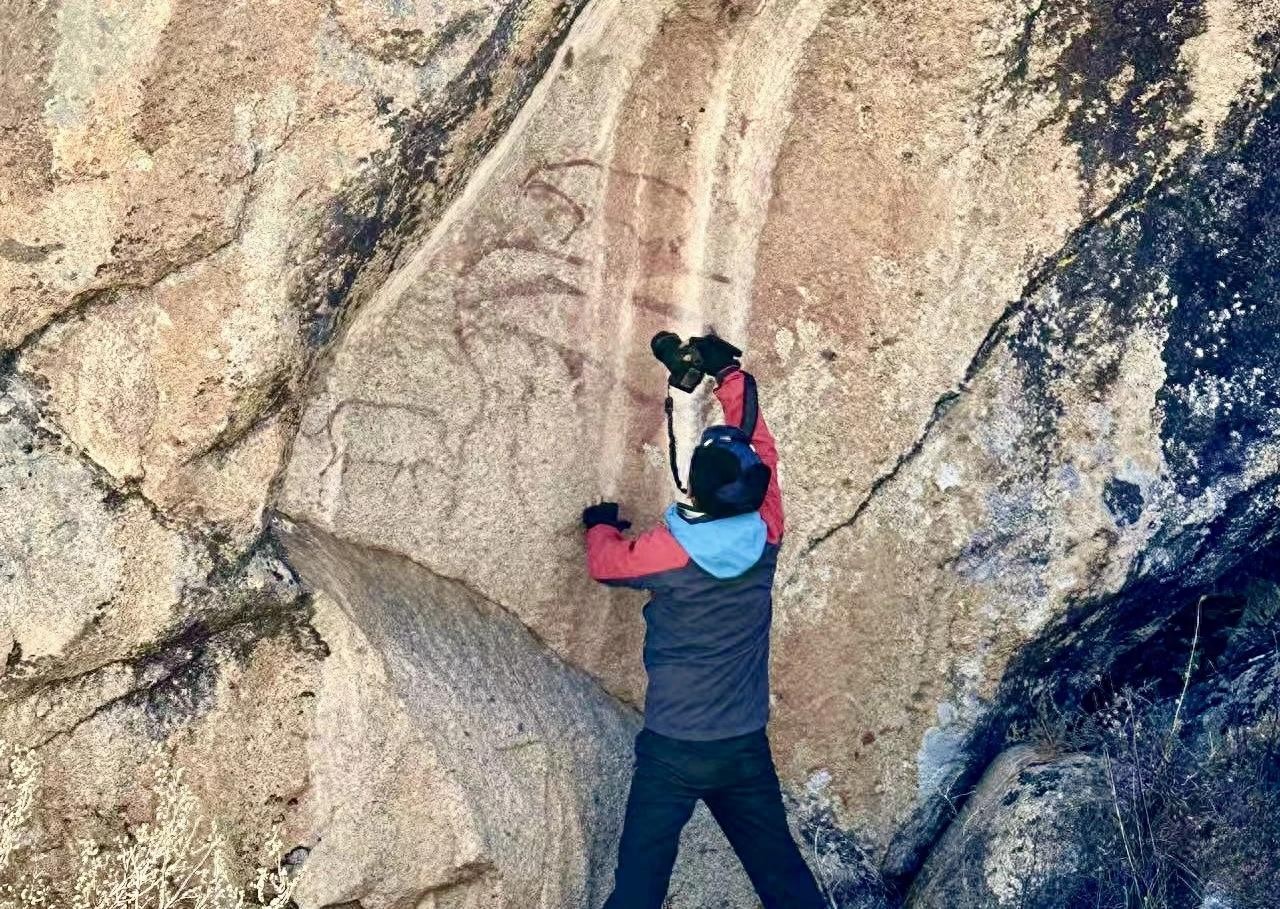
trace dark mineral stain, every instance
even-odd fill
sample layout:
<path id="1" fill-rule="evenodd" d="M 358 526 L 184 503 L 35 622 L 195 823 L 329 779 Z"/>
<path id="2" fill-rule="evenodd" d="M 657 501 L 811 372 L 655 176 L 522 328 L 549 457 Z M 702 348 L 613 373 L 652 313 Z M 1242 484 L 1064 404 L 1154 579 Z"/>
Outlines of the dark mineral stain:
<path id="1" fill-rule="evenodd" d="M 5 659 L 5 666 L 7 672 L 15 669 L 22 664 L 23 656 L 23 649 L 20 641 L 15 639 L 12 644 L 11 648 Z"/>
<path id="2" fill-rule="evenodd" d="M 1058 378 L 1088 374 L 1115 380 L 1118 375 L 1098 363 L 1100 348 L 1123 348 L 1144 329 L 1164 338 L 1165 383 L 1158 394 L 1165 458 L 1180 493 L 1194 497 L 1219 478 L 1241 472 L 1260 442 L 1276 438 L 1275 419 L 1280 409 L 1280 306 L 1280 181 L 1280 99 L 1274 97 L 1219 150 L 1187 165 L 1195 177 L 1175 184 L 1084 240 L 1076 258 L 1052 281 L 1058 303 L 1046 303 L 1020 331 L 1014 348 L 1032 378 L 1028 392 L 1045 398 L 1044 420 L 1054 420 L 1058 409 L 1049 389 Z"/>
<path id="3" fill-rule="evenodd" d="M 25 244 L 12 238 L 7 237 L 0 240 L 0 258 L 19 263 L 32 264 L 43 262 L 50 253 L 63 249 L 63 245 L 58 243 L 42 245 L 33 245 Z"/>
<path id="4" fill-rule="evenodd" d="M 1114 701 L 1116 694 L 1127 689 L 1145 691 L 1148 698 L 1176 697 L 1183 688 L 1185 671 L 1191 667 L 1193 682 L 1214 671 L 1229 643 L 1231 632 L 1243 613 L 1246 603 L 1243 597 L 1233 593 L 1183 597 L 1172 614 L 1165 618 L 1157 632 L 1136 646 L 1120 653 L 1109 668 L 1103 679 L 1085 691 L 1079 702 L 1086 712 L 1104 708 Z"/>
<path id="5" fill-rule="evenodd" d="M 1183 43 L 1204 31 L 1205 19 L 1201 0 L 1045 0 L 1028 11 L 1022 33 L 1010 54 L 1005 82 L 1016 89 L 1054 92 L 1059 104 L 1051 119 L 1066 119 L 1068 137 L 1078 144 L 1085 177 L 1092 184 L 1109 168 L 1150 176 L 1152 168 L 1176 140 L 1195 130 L 1178 116 L 1191 99 L 1180 55 Z M 1030 69 L 1031 49 L 1056 42 L 1058 36 L 1071 36 L 1064 50 L 1044 73 Z"/>
<path id="6" fill-rule="evenodd" d="M 154 655 L 143 658 L 134 666 L 143 696 L 143 707 L 149 735 L 155 740 L 164 739 L 176 728 L 206 713 L 214 704 L 219 673 L 216 657 L 202 628 L 193 628 L 183 641 Z"/>
<path id="7" fill-rule="evenodd" d="M 331 206 L 314 256 L 321 268 L 303 276 L 296 294 L 312 306 L 306 338 L 316 347 L 328 343 L 345 315 L 356 280 L 377 255 L 393 258 L 402 243 L 413 236 L 452 201 L 477 163 L 504 133 L 551 62 L 569 28 L 586 0 L 567 0 L 548 13 L 555 18 L 543 43 L 527 51 L 520 47 L 527 9 L 521 4 L 506 4 L 491 30 L 461 72 L 440 92 L 437 104 L 408 112 L 390 122 L 401 142 L 393 143 L 394 155 L 374 161 L 368 172 L 374 175 L 367 184 L 350 188 L 342 201 Z M 469 148 L 457 148 L 457 133 L 488 104 L 493 108 L 483 115 L 485 126 Z M 478 13 L 456 18 L 438 41 L 438 47 L 452 43 L 476 25 Z"/>
<path id="8" fill-rule="evenodd" d="M 310 853 L 311 849 L 305 846 L 297 846 L 292 849 L 284 856 L 283 863 L 286 868 L 299 868 L 304 864 Z"/>
<path id="9" fill-rule="evenodd" d="M 327 648 L 307 623 L 303 612 L 294 610 L 264 609 L 267 603 L 254 601 L 252 619 L 244 617 L 225 627 L 213 628 L 199 620 L 192 621 L 182 631 L 156 651 L 142 656 L 133 665 L 135 692 L 130 698 L 142 708 L 148 735 L 154 740 L 162 740 L 186 724 L 205 715 L 216 706 L 219 683 L 225 668 L 232 666 L 245 666 L 263 640 L 270 637 L 287 640 L 299 650 L 318 658 L 327 655 Z"/>
<path id="10" fill-rule="evenodd" d="M 1117 478 L 1112 478 L 1106 485 L 1103 492 L 1103 502 L 1119 526 L 1128 526 L 1134 524 L 1141 516 L 1144 504 L 1144 497 L 1141 489 L 1137 484 Z"/>
<path id="11" fill-rule="evenodd" d="M 853 834 L 841 829 L 829 809 L 801 804 L 794 813 L 797 817 L 800 837 L 806 855 L 817 861 L 827 872 L 823 878 L 824 891 L 834 907 L 875 907 L 888 905 L 888 894 L 885 883 L 875 871 L 871 853 Z"/>
<path id="12" fill-rule="evenodd" d="M 1206 162 L 1197 190 L 1178 193 L 1147 219 L 1142 257 L 1163 262 L 1178 304 L 1169 317 L 1169 334 L 1164 353 L 1167 380 L 1158 398 L 1164 414 L 1165 455 L 1184 494 L 1197 494 L 1215 478 L 1241 470 L 1258 442 L 1276 437 L 1275 421 L 1280 402 L 1280 191 L 1280 100 L 1273 97 L 1260 121 L 1235 155 L 1220 155 Z"/>

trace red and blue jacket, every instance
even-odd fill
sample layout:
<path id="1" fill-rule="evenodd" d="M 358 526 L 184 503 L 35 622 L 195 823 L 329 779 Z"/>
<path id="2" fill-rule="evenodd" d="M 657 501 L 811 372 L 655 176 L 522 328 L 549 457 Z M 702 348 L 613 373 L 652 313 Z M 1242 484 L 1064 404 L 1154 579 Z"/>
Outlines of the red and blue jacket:
<path id="1" fill-rule="evenodd" d="M 662 735 L 685 740 L 712 740 L 755 732 L 767 724 L 769 709 L 769 638 L 772 614 L 772 587 L 783 530 L 782 498 L 777 476 L 777 448 L 762 416 L 756 420 L 751 443 L 772 475 L 760 510 L 717 520 L 674 503 L 664 515 L 664 523 L 632 539 L 610 525 L 594 525 L 585 536 L 590 576 L 603 583 L 649 590 L 652 596 L 644 611 L 646 626 L 644 662 L 648 678 L 645 706 L 645 727 Z M 743 373 L 734 370 L 715 389 L 728 425 L 741 425 L 745 382 Z"/>

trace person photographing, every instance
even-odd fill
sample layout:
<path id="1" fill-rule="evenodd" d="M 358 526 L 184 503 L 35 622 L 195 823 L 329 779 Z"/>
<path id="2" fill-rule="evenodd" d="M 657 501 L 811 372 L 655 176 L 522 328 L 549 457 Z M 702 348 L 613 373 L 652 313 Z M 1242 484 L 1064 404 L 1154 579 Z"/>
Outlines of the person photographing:
<path id="1" fill-rule="evenodd" d="M 618 503 L 602 502 L 583 510 L 589 575 L 604 584 L 649 590 L 643 663 L 648 677 L 643 728 L 636 738 L 634 771 L 626 807 L 613 890 L 603 909 L 660 909 L 667 892 L 681 832 L 699 800 L 704 801 L 742 863 L 765 909 L 823 909 L 827 904 L 789 831 L 766 728 L 769 714 L 769 639 L 772 615 L 772 588 L 784 525 L 776 443 L 759 411 L 755 379 L 740 367 L 741 350 L 714 335 L 692 338 L 686 345 L 673 333 L 661 332 L 650 343 L 655 356 L 669 370 L 668 386 L 692 393 L 707 375 L 713 378 L 725 423 L 705 428 L 692 457 L 687 491 L 692 504 L 673 503 L 657 526 L 634 537 L 623 536 L 631 523 L 621 518 Z M 666 401 L 673 478 L 683 493 L 676 462 L 670 393 Z"/>

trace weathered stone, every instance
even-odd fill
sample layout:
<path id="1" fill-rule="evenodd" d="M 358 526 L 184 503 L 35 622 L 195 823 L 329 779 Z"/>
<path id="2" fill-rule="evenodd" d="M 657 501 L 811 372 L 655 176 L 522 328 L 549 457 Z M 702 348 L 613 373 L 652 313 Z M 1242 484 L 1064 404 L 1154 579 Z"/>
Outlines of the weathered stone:
<path id="1" fill-rule="evenodd" d="M 1195 95 L 1222 63 L 1185 46 L 1208 27 L 1197 5 L 1170 0 L 1130 9 L 1108 4 L 883 9 L 806 3 L 597 5 L 584 14 L 548 81 L 446 221 L 354 319 L 304 414 L 281 495 L 284 510 L 356 543 L 399 551 L 509 608 L 555 651 L 631 703 L 640 702 L 638 596 L 595 589 L 582 572 L 577 510 L 598 495 L 620 498 L 639 521 L 653 520 L 668 498 L 658 369 L 646 347 L 653 330 L 713 327 L 745 344 L 782 451 L 790 540 L 782 555 L 775 650 L 775 728 L 782 766 L 792 785 L 827 770 L 841 820 L 869 839 L 898 873 L 909 874 L 941 823 L 940 807 L 957 775 L 986 763 L 975 736 L 1011 659 L 1079 602 L 1116 595 L 1159 531 L 1211 526 L 1229 489 L 1253 498 L 1270 461 L 1265 438 L 1247 443 L 1252 473 L 1209 470 L 1194 503 L 1170 483 L 1164 402 L 1186 385 L 1168 373 L 1170 322 L 1143 301 L 1172 275 L 1161 258 L 1101 259 L 1126 245 L 1159 200 L 1215 182 L 1196 163 L 1231 159 L 1250 124 L 1270 123 L 1266 16 L 1215 13 L 1216 36 L 1245 55 L 1231 65 L 1238 108 Z M 1259 150 L 1238 180 L 1241 207 L 1270 192 L 1243 188 L 1267 173 Z M 1262 275 L 1277 253 L 1268 241 L 1241 273 Z M 704 407 L 700 398 L 679 413 L 685 443 Z M 1203 321 L 1209 298 L 1169 318 Z M 1266 336 L 1262 313 L 1248 330 Z"/>
<path id="2" fill-rule="evenodd" d="M 20 349 L 19 369 L 47 388 L 49 409 L 66 418 L 62 431 L 118 478 L 138 480 L 151 497 L 175 517 L 217 525 L 217 533 L 242 546 L 260 529 L 259 516 L 290 431 L 281 421 L 319 340 L 353 299 L 355 274 L 375 256 L 392 257 L 417 223 L 402 212 L 413 205 L 428 223 L 519 105 L 540 58 L 526 49 L 553 42 L 575 7 L 551 2 L 477 4 L 442 15 L 435 6 L 302 2 L 268 8 L 194 0 L 101 11 L 92 3 L 69 0 L 55 9 L 32 3 L 12 36 L 16 62 L 33 68 L 5 82 L 13 118 L 42 109 L 43 130 L 22 119 L 22 142 L 39 142 L 48 153 L 13 161 L 0 176 L 0 351 Z M 388 55 L 367 31 L 420 38 L 420 52 Z M 445 139 L 429 154 L 420 141 L 431 130 Z"/>
<path id="3" fill-rule="evenodd" d="M 354 546 L 308 527 L 285 522 L 280 527 L 293 564 L 350 617 L 366 661 L 382 661 L 380 699 L 397 698 L 409 722 L 389 728 L 409 738 L 388 754 L 378 736 L 343 735 L 359 758 L 387 768 L 391 753 L 407 761 L 421 749 L 426 755 L 421 774 L 439 766 L 428 789 L 411 788 L 380 770 L 373 778 L 408 805 L 432 792 L 430 817 L 419 810 L 376 812 L 378 839 L 371 838 L 368 813 L 349 806 L 316 832 L 321 844 L 307 860 L 320 866 L 307 887 L 317 904 L 372 900 L 372 905 L 417 905 L 447 872 L 476 895 L 492 894 L 494 906 L 597 906 L 610 888 L 637 718 L 585 675 L 554 657 L 512 616 L 459 582 L 440 577 L 400 556 Z M 685 832 L 683 855 L 672 890 L 672 907 L 755 906 L 748 883 L 704 808 Z M 411 848 L 404 860 L 383 858 L 389 847 L 383 836 Z M 404 885 L 414 872 L 437 882 L 417 893 Z M 353 764 L 330 752 L 325 759 L 349 779 Z M 340 685 L 338 706 L 350 710 L 354 684 Z M 337 785 L 326 789 L 348 799 L 354 794 Z M 423 840 L 403 835 L 416 823 Z M 384 886 L 388 878 L 400 886 L 389 894 Z M 361 873 L 342 874 L 353 863 Z M 425 866 L 412 856 L 431 856 Z"/>
<path id="4" fill-rule="evenodd" d="M 1057 909 L 1091 905 L 1123 850 L 1120 833 L 1112 818 L 1115 807 L 1102 761 L 1090 755 L 1051 756 L 1024 746 L 1007 751 L 991 764 L 979 785 L 937 845 L 906 902 L 910 909 L 1007 909 L 1026 907 Z"/>
<path id="5" fill-rule="evenodd" d="M 8 645 L 3 690 L 26 690 L 41 679 L 73 676 L 134 655 L 171 630 L 182 617 L 186 590 L 202 583 L 212 567 L 202 545 L 158 521 L 148 503 L 139 496 L 120 493 L 40 427 L 19 387 L 10 386 L 0 403 L 0 510 L 6 517 L 0 524 L 0 618 Z"/>
<path id="6" fill-rule="evenodd" d="M 773 738 L 802 843 L 837 903 L 872 907 L 884 896 L 867 860 L 908 881 L 976 777 L 1044 699 L 1070 711 L 1097 699 L 1097 679 L 1127 663 L 1130 683 L 1163 675 L 1133 652 L 1184 628 L 1188 604 L 1269 543 L 1280 523 L 1276 319 L 1279 8 L 1273 0 L 968 0 L 947 6 L 810 0 L 479 0 L 252 4 L 18 0 L 0 38 L 0 373 L 0 640 L 4 734 L 39 746 L 52 765 L 42 808 L 51 849 L 63 834 L 102 831 L 94 804 L 135 805 L 136 768 L 155 741 L 189 767 L 208 803 L 234 822 L 246 865 L 273 820 L 307 853 L 304 905 L 360 904 L 368 909 L 597 905 L 607 888 L 642 677 L 640 595 L 594 586 L 583 572 L 578 510 L 599 495 L 621 499 L 636 523 L 654 519 L 670 497 L 652 331 L 714 328 L 745 345 L 782 452 L 789 527 L 777 588 Z M 751 905 L 706 819 L 690 831 L 676 905 Z M 1239 706 L 1263 714 L 1272 674 L 1225 650 Z M 1036 871 L 1009 852 L 983 892 L 996 901 L 1027 889 Z M 304 529 L 292 542 L 310 609 L 271 540 L 274 508 Z M 701 396 L 678 402 L 682 452 L 715 409 Z M 1030 816 L 990 832 L 990 843 L 1024 842 Z M 1212 719 L 1222 707 L 1191 690 L 1187 708 Z"/>
<path id="7" fill-rule="evenodd" d="M 433 891 L 461 884 L 462 879 L 482 882 L 489 871 L 465 797 L 436 752 L 395 695 L 387 675 L 386 659 L 326 595 L 316 597 L 315 626 L 331 652 L 320 667 L 315 693 L 315 728 L 306 741 L 309 788 L 302 798 L 295 828 L 302 832 L 309 850 L 298 902 L 310 906 L 357 903 L 370 909 L 420 905 Z"/>
<path id="8" fill-rule="evenodd" d="M 8 743 L 37 749 L 42 770 L 34 840 L 25 854 L 29 872 L 47 874 L 55 883 L 67 881 L 74 844 L 87 840 L 106 844 L 129 826 L 148 821 L 155 804 L 150 785 L 155 762 L 172 760 L 202 801 L 204 817 L 219 820 L 231 841 L 237 873 L 244 874 L 270 858 L 261 847 L 308 785 L 305 742 L 311 732 L 317 657 L 315 635 L 286 611 L 217 629 L 197 630 L 165 643 L 164 649 L 128 662 L 121 661 L 45 686 L 39 695 L 0 706 L 0 733 Z"/>
<path id="9" fill-rule="evenodd" d="M 276 472 L 287 438 L 277 412 L 302 354 L 297 313 L 280 300 L 239 298 L 243 257 L 237 250 L 194 265 L 144 292 L 122 291 L 75 319 L 51 327 L 18 359 L 18 369 L 47 388 L 41 411 L 117 481 L 134 483 L 159 508 L 192 524 L 209 523 L 242 540 L 257 531 L 270 480 Z"/>
<path id="10" fill-rule="evenodd" d="M 1274 808 L 1280 789 L 1274 765 L 1279 732 L 1276 709 L 1280 692 L 1280 655 L 1270 629 L 1274 623 L 1277 548 L 1273 545 L 1214 583 L 1214 593 L 1189 596 L 1139 639 L 1120 624 L 1116 634 L 1130 641 L 1079 702 L 1040 700 L 1014 736 L 1039 742 L 1035 748 L 1016 746 L 998 756 L 931 852 L 907 903 L 912 906 L 1116 906 L 1136 900 L 1171 906 L 1266 905 L 1280 881 L 1274 855 L 1278 825 Z M 1049 679 L 1060 669 L 1049 662 L 1041 671 Z"/>

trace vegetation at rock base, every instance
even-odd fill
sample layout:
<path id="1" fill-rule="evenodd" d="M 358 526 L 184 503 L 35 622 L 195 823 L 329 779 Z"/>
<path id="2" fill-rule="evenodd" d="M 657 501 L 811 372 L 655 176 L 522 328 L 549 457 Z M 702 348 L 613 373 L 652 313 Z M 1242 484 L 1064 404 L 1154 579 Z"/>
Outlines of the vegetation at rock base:
<path id="1" fill-rule="evenodd" d="M 1093 854 L 1095 865 L 1083 881 L 1054 881 L 1051 869 L 1044 886 L 1088 898 L 1086 905 L 1108 909 L 1195 909 L 1212 904 L 1241 909 L 1272 907 L 1280 885 L 1280 817 L 1274 808 L 1280 801 L 1280 700 L 1272 693 L 1274 708 L 1249 726 L 1215 731 L 1182 729 L 1178 701 L 1152 703 L 1141 690 L 1122 689 L 1106 707 L 1074 723 L 1050 729 L 1056 746 L 1100 756 L 1111 798 L 1097 805 L 1091 831 L 1082 819 L 1077 835 Z M 1036 893 L 1027 906 L 1067 906 L 1045 893 Z M 1107 841 L 1120 848 L 1093 848 Z"/>
<path id="2" fill-rule="evenodd" d="M 201 815 L 199 802 L 179 770 L 159 759 L 154 770 L 155 811 L 153 821 L 133 826 L 110 844 L 82 842 L 75 851 L 73 870 L 66 880 L 52 880 L 31 871 L 25 860 L 40 783 L 40 766 L 36 753 L 0 744 L 0 767 L 7 769 L 0 806 L 0 909 L 265 909 L 288 908 L 300 877 L 282 864 L 280 843 L 275 834 L 265 847 L 276 859 L 273 867 L 259 868 L 249 886 L 236 879 L 227 858 L 228 848 L 219 824 Z"/>

